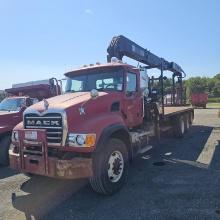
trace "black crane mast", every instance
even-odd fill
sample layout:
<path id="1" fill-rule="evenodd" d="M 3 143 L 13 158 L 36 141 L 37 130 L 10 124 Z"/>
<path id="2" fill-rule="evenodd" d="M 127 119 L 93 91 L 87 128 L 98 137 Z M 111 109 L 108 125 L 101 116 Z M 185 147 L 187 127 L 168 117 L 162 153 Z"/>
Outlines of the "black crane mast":
<path id="1" fill-rule="evenodd" d="M 145 68 L 147 69 L 151 69 L 156 68 L 160 70 L 161 74 L 159 78 L 161 83 L 161 87 L 162 105 L 164 105 L 164 85 L 163 83 L 164 75 L 163 71 L 170 71 L 173 73 L 172 76 L 172 83 L 173 81 L 172 90 L 172 97 L 171 102 L 173 105 L 177 104 L 176 102 L 175 104 L 175 77 L 179 78 L 178 79 L 179 89 L 180 93 L 179 98 L 180 102 L 181 103 L 177 103 L 183 105 L 183 87 L 182 80 L 186 75 L 182 68 L 177 64 L 174 62 L 169 62 L 163 58 L 160 57 L 154 54 L 148 50 L 140 46 L 134 42 L 127 38 L 122 35 L 118 35 L 120 36 L 113 37 L 111 42 L 107 49 L 108 54 L 107 57 L 107 61 L 111 63 L 111 58 L 114 57 L 118 58 L 120 61 L 125 56 L 126 56 L 137 61 L 142 63 L 146 65 Z"/>

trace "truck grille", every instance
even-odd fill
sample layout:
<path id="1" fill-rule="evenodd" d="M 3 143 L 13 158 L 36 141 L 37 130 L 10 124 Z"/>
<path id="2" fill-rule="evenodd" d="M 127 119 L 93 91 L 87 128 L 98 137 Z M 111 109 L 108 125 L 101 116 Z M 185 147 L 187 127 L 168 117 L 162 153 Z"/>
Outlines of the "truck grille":
<path id="1" fill-rule="evenodd" d="M 24 117 L 24 125 L 26 129 L 45 129 L 47 133 L 47 140 L 49 144 L 60 144 L 62 143 L 63 131 L 62 117 L 61 114 L 55 113 L 49 113 L 42 116 L 40 116 L 37 114 L 26 114 Z"/>

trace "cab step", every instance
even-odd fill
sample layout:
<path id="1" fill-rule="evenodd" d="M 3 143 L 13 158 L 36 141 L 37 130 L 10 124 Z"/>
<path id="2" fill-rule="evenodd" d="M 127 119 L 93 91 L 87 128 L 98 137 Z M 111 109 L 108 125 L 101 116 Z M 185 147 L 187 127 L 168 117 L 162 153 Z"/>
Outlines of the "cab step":
<path id="1" fill-rule="evenodd" d="M 153 149 L 153 146 L 152 145 L 148 145 L 144 147 L 137 151 L 139 152 L 136 153 L 140 154 L 143 154 L 152 149 Z"/>

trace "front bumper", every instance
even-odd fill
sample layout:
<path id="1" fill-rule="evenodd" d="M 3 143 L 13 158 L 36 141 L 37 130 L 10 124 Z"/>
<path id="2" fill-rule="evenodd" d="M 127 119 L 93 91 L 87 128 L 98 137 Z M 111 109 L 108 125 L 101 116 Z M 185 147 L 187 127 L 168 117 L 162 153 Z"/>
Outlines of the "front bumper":
<path id="1" fill-rule="evenodd" d="M 68 179 L 72 179 L 87 178 L 93 176 L 92 162 L 92 158 L 76 157 L 69 159 L 61 159 L 54 157 L 48 157 L 48 148 L 47 144 L 45 131 L 41 130 L 38 131 L 38 137 L 39 135 L 38 143 L 42 148 L 41 155 L 31 154 L 27 154 L 24 147 L 27 147 L 27 143 L 25 141 L 24 134 L 25 130 L 19 130 L 19 137 L 21 141 L 19 143 L 19 152 L 14 154 L 13 149 L 9 149 L 9 153 L 10 167 L 13 169 L 18 170 L 22 172 L 40 175 L 51 177 Z M 28 147 L 32 144 L 28 143 Z"/>
<path id="2" fill-rule="evenodd" d="M 45 163 L 44 159 L 40 156 L 36 156 L 36 155 L 33 156 L 29 155 L 24 157 L 22 162 L 21 158 L 19 154 L 14 154 L 11 150 L 9 151 L 10 167 L 13 169 L 18 170 L 22 172 L 41 175 L 46 176 L 58 178 L 72 179 L 87 178 L 92 176 L 93 175 L 92 166 L 92 159 L 88 158 L 77 158 L 79 157 L 69 160 L 60 160 L 56 158 L 48 158 L 47 162 Z M 21 167 L 21 162 L 24 165 L 22 166 Z"/>

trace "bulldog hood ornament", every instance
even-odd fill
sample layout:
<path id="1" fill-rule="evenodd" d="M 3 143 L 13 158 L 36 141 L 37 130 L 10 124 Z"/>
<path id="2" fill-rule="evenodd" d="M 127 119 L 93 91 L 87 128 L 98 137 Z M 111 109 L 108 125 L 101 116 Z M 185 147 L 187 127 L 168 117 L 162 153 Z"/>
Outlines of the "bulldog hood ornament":
<path id="1" fill-rule="evenodd" d="M 47 109 L 48 111 L 49 106 L 49 102 L 45 99 L 43 99 L 45 112 Z"/>

